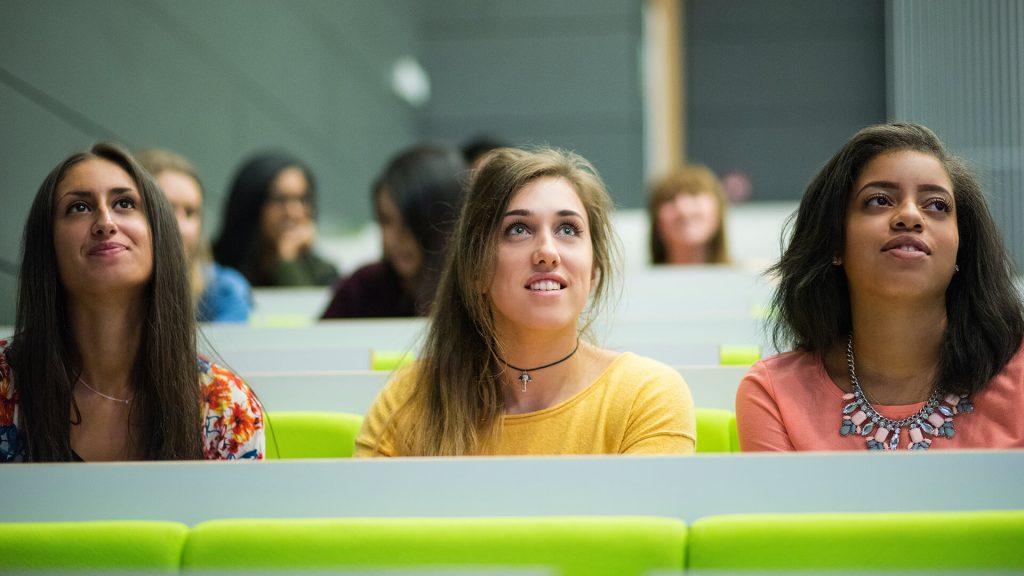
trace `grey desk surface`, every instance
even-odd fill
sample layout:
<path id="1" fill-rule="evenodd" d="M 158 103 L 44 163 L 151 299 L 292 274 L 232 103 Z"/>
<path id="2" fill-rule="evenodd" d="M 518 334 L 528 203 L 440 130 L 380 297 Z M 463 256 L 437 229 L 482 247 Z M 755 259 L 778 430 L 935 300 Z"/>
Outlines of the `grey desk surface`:
<path id="1" fill-rule="evenodd" d="M 10 497 L 0 511 L 0 522 L 130 519 L 172 520 L 192 524 L 216 518 L 534 516 L 539 515 L 647 515 L 679 518 L 689 522 L 710 515 L 753 513 L 1024 509 L 1024 450 L 947 452 L 748 454 L 647 457 L 556 457 L 360 460 L 313 460 L 254 462 L 188 462 L 88 464 L 10 464 L 0 466 L 0 485 Z"/>

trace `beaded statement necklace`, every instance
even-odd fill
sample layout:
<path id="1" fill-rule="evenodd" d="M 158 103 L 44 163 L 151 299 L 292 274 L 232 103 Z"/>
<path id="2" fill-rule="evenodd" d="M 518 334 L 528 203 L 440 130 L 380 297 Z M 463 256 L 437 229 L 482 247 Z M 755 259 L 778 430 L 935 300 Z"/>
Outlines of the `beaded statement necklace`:
<path id="1" fill-rule="evenodd" d="M 932 438 L 924 436 L 953 438 L 955 434 L 953 419 L 956 414 L 973 412 L 973 404 L 966 395 L 944 394 L 940 387 L 936 387 L 923 407 L 917 413 L 900 420 L 893 420 L 881 415 L 869 402 L 857 379 L 853 351 L 852 331 L 849 336 L 846 355 L 850 380 L 853 392 L 842 395 L 845 403 L 839 434 L 845 437 L 854 432 L 867 439 L 866 444 L 868 450 L 896 450 L 900 445 L 902 433 L 905 429 L 909 439 L 906 447 L 910 450 L 927 450 L 932 442 Z"/>

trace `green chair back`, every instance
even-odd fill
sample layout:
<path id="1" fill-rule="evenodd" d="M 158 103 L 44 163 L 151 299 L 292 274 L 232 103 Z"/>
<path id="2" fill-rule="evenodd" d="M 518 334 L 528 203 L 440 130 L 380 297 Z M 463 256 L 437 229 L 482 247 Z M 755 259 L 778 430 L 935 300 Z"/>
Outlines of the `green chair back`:
<path id="1" fill-rule="evenodd" d="M 719 351 L 721 365 L 728 365 L 751 366 L 759 360 L 761 355 L 761 350 L 759 346 L 755 345 L 743 345 L 739 346 L 727 345 L 721 345 Z"/>
<path id="2" fill-rule="evenodd" d="M 761 573 L 775 570 L 817 572 L 828 570 L 867 573 L 877 572 L 950 573 L 1024 570 L 1024 511 L 811 514 L 768 514 L 707 517 L 694 522 L 689 531 L 688 569 L 696 571 L 727 571 L 755 570 Z M 870 498 L 865 492 L 861 497 Z"/>
<path id="3" fill-rule="evenodd" d="M 374 371 L 393 371 L 401 367 L 408 365 L 416 360 L 416 355 L 411 351 L 381 350 L 371 350 L 371 365 L 370 369 Z"/>
<path id="4" fill-rule="evenodd" d="M 182 567 L 187 571 L 218 571 L 287 570 L 291 572 L 345 570 L 415 569 L 442 573 L 447 570 L 494 570 L 537 569 L 565 576 L 637 576 L 683 569 L 687 529 L 682 521 L 668 518 L 608 517 L 527 517 L 521 518 L 296 519 L 292 520 L 221 520 L 202 523 L 193 528 L 182 555 Z M 230 554 L 225 550 L 244 550 L 245 554 Z"/>
<path id="5" fill-rule="evenodd" d="M 362 415 L 336 412 L 268 412 L 265 417 L 269 424 L 266 431 L 266 458 L 272 459 L 321 458 L 347 458 L 353 455 L 355 440 L 363 420 Z"/>
<path id="6" fill-rule="evenodd" d="M 697 431 L 697 437 L 696 452 L 701 453 L 738 451 L 738 442 L 736 434 L 736 421 L 734 413 L 728 410 L 705 408 L 696 408 L 695 412 Z"/>
<path id="7" fill-rule="evenodd" d="M 17 523 L 0 523 L 0 574 L 19 572 L 63 573 L 68 571 L 83 572 L 117 572 L 122 573 L 173 574 L 179 572 L 181 555 L 189 528 L 185 524 L 170 522 L 142 521 L 104 521 L 100 522 Z"/>

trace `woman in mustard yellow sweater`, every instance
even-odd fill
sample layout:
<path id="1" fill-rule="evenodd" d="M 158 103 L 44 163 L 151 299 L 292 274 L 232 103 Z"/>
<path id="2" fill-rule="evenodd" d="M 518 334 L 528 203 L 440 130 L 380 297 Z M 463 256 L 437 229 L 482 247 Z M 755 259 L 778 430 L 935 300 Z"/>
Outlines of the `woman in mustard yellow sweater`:
<path id="1" fill-rule="evenodd" d="M 600 348 L 580 338 L 607 296 L 615 269 L 616 242 L 610 220 L 612 201 L 594 168 L 579 155 L 553 150 L 526 151 L 506 148 L 493 151 L 476 171 L 461 212 L 432 312 L 430 328 L 419 362 L 395 374 L 371 408 L 357 440 L 357 456 L 430 456 L 524 454 L 688 453 L 695 449 L 695 423 L 691 395 L 680 375 L 668 366 L 630 353 L 618 353 Z"/>

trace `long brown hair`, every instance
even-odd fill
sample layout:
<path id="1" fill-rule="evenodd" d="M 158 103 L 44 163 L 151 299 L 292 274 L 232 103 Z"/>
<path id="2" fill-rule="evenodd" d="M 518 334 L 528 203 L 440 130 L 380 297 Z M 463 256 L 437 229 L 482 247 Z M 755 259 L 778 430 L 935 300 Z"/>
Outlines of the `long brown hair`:
<path id="1" fill-rule="evenodd" d="M 146 313 L 138 355 L 134 360 L 131 377 L 136 389 L 132 407 L 143 427 L 129 442 L 142 447 L 145 459 L 202 459 L 201 410 L 195 340 L 195 325 L 181 240 L 171 206 L 153 180 L 126 151 L 116 145 L 100 143 L 88 151 L 72 155 L 57 165 L 41 184 L 28 215 L 23 238 L 15 334 L 7 351 L 19 400 L 19 442 L 23 447 L 26 461 L 66 461 L 71 459 L 70 434 L 73 413 L 78 413 L 72 390 L 81 370 L 81 360 L 68 322 L 66 296 L 57 268 L 54 241 L 55 191 L 71 166 L 88 159 L 101 158 L 113 162 L 128 173 L 137 186 L 151 231 L 153 247 L 153 272 L 144 294 Z"/>
<path id="2" fill-rule="evenodd" d="M 710 194 L 715 198 L 718 208 L 717 230 L 709 241 L 707 251 L 709 264 L 729 264 L 729 258 L 726 231 L 726 215 L 728 204 L 722 184 L 718 177 L 708 167 L 698 164 L 690 164 L 675 170 L 651 184 L 648 202 L 648 208 L 650 223 L 650 236 L 649 241 L 652 260 L 653 264 L 664 264 L 667 260 L 667 251 L 657 224 L 657 214 L 660 207 L 680 194 Z"/>
<path id="3" fill-rule="evenodd" d="M 432 311 L 430 327 L 419 361 L 414 367 L 416 384 L 409 400 L 388 423 L 385 432 L 394 438 L 396 450 L 405 455 L 466 455 L 476 453 L 490 442 L 498 431 L 504 410 L 500 369 L 501 343 L 497 340 L 489 298 L 481 288 L 490 284 L 494 271 L 501 219 L 514 195 L 528 183 L 543 176 L 561 178 L 572 184 L 587 212 L 596 278 L 590 303 L 580 318 L 580 331 L 584 331 L 612 291 L 619 249 L 611 226 L 612 201 L 594 167 L 578 154 L 550 149 L 528 151 L 504 147 L 489 154 L 475 172 L 456 227 Z"/>

